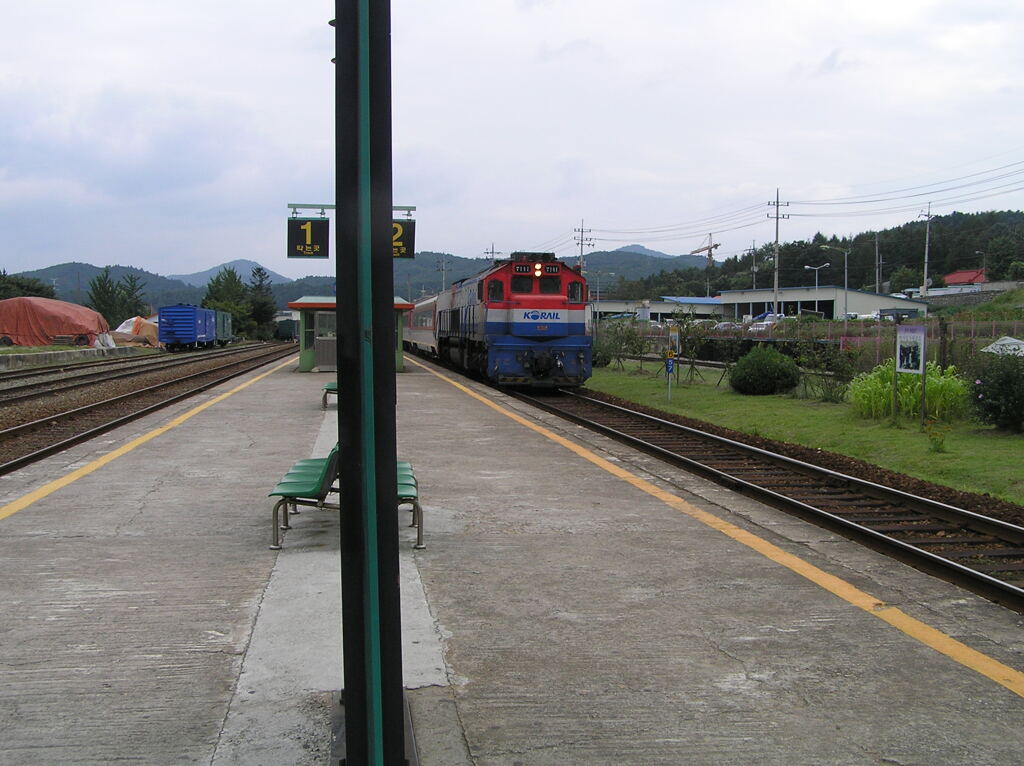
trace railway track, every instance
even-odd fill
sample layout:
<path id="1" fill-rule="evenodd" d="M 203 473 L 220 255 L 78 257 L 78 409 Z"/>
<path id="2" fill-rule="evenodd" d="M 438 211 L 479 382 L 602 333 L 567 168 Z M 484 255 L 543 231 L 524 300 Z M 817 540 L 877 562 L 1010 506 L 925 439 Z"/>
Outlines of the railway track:
<path id="1" fill-rule="evenodd" d="M 793 512 L 891 554 L 919 568 L 955 582 L 1018 611 L 1024 611 L 1024 527 L 842 473 L 665 420 L 575 392 L 562 392 L 552 396 L 513 394 L 518 399 L 606 435 L 776 507 Z"/>
<path id="2" fill-rule="evenodd" d="M 29 401 L 111 381 L 124 379 L 147 373 L 171 370 L 195 364 L 196 355 L 156 353 L 142 356 L 114 358 L 93 362 L 36 368 L 0 374 L 0 406 Z M 216 359 L 229 358 L 250 353 L 246 347 L 235 347 L 228 349 L 204 351 L 203 359 Z"/>
<path id="3" fill-rule="evenodd" d="M 0 475 L 15 470 L 173 403 L 184 399 L 295 352 L 293 343 L 253 346 L 231 354 L 188 354 L 188 373 L 180 374 L 185 368 L 178 365 L 160 370 L 163 379 L 153 383 L 153 375 L 142 375 L 138 371 L 95 385 L 95 393 L 60 397 L 65 402 L 40 417 L 34 415 L 18 418 L 18 405 L 8 405 L 5 409 L 6 421 L 15 420 L 0 431 Z M 31 408 L 22 401 L 20 412 L 31 413 Z"/>

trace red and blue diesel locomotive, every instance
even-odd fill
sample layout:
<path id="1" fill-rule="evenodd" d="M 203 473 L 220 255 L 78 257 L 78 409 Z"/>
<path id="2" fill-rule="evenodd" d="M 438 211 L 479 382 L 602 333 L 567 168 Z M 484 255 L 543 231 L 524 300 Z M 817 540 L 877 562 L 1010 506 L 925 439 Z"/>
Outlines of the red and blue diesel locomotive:
<path id="1" fill-rule="evenodd" d="M 514 252 L 509 260 L 499 261 L 478 274 L 456 282 L 443 293 L 419 301 L 407 315 L 403 338 L 407 347 L 436 355 L 460 367 L 478 373 L 498 384 L 543 387 L 582 385 L 591 375 L 591 338 L 586 333 L 586 282 L 577 269 L 559 261 L 552 253 Z"/>

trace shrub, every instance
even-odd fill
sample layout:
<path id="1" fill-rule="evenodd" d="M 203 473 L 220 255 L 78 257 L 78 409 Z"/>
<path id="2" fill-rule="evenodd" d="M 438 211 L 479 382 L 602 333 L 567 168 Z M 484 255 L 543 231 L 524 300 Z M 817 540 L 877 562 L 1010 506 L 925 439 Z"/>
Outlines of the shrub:
<path id="1" fill-rule="evenodd" d="M 964 416 L 967 410 L 967 385 L 957 374 L 956 367 L 950 366 L 941 372 L 935 363 L 929 361 L 926 365 L 926 405 L 929 416 L 938 420 L 951 421 Z M 862 417 L 878 419 L 892 415 L 894 359 L 875 367 L 871 373 L 863 373 L 854 378 L 849 387 L 849 397 L 855 412 Z M 905 373 L 900 375 L 898 382 L 897 397 L 899 412 L 908 415 L 920 414 L 921 375 Z"/>
<path id="2" fill-rule="evenodd" d="M 804 370 L 804 384 L 808 395 L 825 402 L 840 403 L 845 401 L 850 382 L 855 372 L 853 353 L 838 347 L 814 342 L 801 342 L 797 347 L 797 358 L 799 366 Z"/>
<path id="3" fill-rule="evenodd" d="M 976 361 L 974 382 L 971 388 L 971 402 L 976 413 L 983 421 L 1017 433 L 1024 432 L 1024 357 L 1012 355 L 993 355 L 982 354 Z"/>
<path id="4" fill-rule="evenodd" d="M 757 395 L 773 394 L 790 390 L 798 384 L 800 379 L 800 370 L 794 360 L 769 347 L 757 347 L 738 360 L 729 373 L 730 386 L 739 393 Z"/>
<path id="5" fill-rule="evenodd" d="M 623 360 L 628 356 L 641 356 L 646 351 L 647 339 L 640 327 L 633 322 L 621 321 L 604 321 L 599 324 L 597 336 L 593 346 L 592 359 L 593 366 L 606 366 L 614 361 L 621 370 L 623 366 Z"/>

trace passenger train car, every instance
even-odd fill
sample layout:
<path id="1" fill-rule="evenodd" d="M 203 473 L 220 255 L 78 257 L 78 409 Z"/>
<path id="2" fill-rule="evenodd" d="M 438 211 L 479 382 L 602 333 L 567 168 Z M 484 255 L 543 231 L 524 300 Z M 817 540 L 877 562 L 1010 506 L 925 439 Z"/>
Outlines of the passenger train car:
<path id="1" fill-rule="evenodd" d="M 499 261 L 478 274 L 459 281 L 440 294 L 419 301 L 406 316 L 404 339 L 407 347 L 433 354 L 462 368 L 478 373 L 497 384 L 545 387 L 581 385 L 591 376 L 591 340 L 585 328 L 587 290 L 585 281 L 577 269 L 561 262 L 551 253 L 514 252 L 509 260 Z"/>

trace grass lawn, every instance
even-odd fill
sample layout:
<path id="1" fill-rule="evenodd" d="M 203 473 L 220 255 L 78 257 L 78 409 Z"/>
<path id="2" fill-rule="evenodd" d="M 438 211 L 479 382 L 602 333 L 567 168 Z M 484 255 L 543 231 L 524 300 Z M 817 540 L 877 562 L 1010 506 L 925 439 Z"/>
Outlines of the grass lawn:
<path id="1" fill-rule="evenodd" d="M 941 426 L 942 432 L 931 436 L 921 431 L 917 420 L 902 420 L 900 427 L 894 427 L 887 421 L 873 421 L 856 417 L 848 405 L 825 403 L 788 395 L 754 396 L 736 394 L 725 380 L 717 386 L 722 370 L 701 367 L 704 382 L 683 383 L 686 367 L 682 367 L 679 386 L 673 382 L 670 402 L 665 375 L 654 376 L 659 364 L 645 363 L 641 372 L 636 363 L 627 363 L 626 369 L 596 368 L 586 387 L 649 406 L 766 438 L 832 451 L 869 462 L 887 469 L 965 491 L 987 493 L 1024 506 L 1024 435 L 1013 435 L 968 421 Z M 939 453 L 932 448 L 935 441 L 941 441 L 945 450 Z"/>

